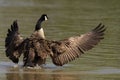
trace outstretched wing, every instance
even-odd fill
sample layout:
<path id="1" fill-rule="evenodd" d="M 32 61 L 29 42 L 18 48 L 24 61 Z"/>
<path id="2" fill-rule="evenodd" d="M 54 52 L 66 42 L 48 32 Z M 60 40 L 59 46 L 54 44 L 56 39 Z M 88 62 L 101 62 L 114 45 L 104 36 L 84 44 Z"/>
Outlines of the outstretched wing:
<path id="1" fill-rule="evenodd" d="M 51 47 L 53 53 L 50 55 L 54 64 L 60 66 L 61 66 L 75 59 L 76 58 L 80 57 L 80 55 L 84 53 L 84 52 L 89 50 L 91 49 L 100 42 L 100 40 L 104 38 L 103 35 L 104 35 L 104 31 L 106 30 L 104 26 L 105 25 L 99 24 L 98 26 L 91 31 L 80 36 L 71 37 L 67 39 L 59 41 L 56 41 L 52 42 L 50 47 Z"/>
<path id="2" fill-rule="evenodd" d="M 23 39 L 20 35 L 19 32 L 19 28 L 16 20 L 15 22 L 14 20 L 13 24 L 12 24 L 10 29 L 8 29 L 7 38 L 6 36 L 5 42 L 6 52 L 6 56 L 8 56 L 14 52 L 16 47 L 23 41 Z"/>

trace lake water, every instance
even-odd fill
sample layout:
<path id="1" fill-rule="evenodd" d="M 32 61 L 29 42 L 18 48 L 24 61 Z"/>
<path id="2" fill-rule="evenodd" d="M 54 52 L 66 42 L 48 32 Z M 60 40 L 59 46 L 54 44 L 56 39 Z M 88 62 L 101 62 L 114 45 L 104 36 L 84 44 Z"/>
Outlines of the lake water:
<path id="1" fill-rule="evenodd" d="M 120 80 L 120 0 L 0 0 L 0 53 L 0 80 Z M 22 68 L 22 56 L 18 68 L 13 68 L 13 64 L 5 55 L 4 41 L 6 36 L 7 30 L 10 26 L 13 21 L 17 19 L 20 27 L 20 31 L 23 37 L 29 37 L 33 31 L 37 20 L 43 13 L 47 14 L 49 18 L 50 19 L 42 24 L 42 25 L 45 31 L 45 32 L 47 39 L 56 40 L 58 40 L 81 34 L 89 31 L 95 27 L 101 22 L 107 27 L 107 31 L 105 33 L 105 39 L 101 41 L 99 45 L 98 45 L 93 49 L 87 52 L 78 59 L 67 64 L 62 67 L 58 67 L 52 64 L 51 60 L 49 59 L 47 60 L 47 64 L 45 65 L 43 69 L 26 69 Z"/>

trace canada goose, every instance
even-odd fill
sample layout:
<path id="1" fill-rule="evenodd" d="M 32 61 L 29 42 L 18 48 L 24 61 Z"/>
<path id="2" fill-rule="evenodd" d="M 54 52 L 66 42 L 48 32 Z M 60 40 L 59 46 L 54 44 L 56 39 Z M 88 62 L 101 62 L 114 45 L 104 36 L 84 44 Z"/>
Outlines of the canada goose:
<path id="1" fill-rule="evenodd" d="M 52 40 L 48 40 L 43 36 L 40 35 L 44 35 L 39 32 L 41 28 L 42 27 L 38 27 L 40 24 L 36 24 L 35 30 L 34 32 L 30 37 L 23 40 L 20 35 L 18 29 L 19 31 L 18 26 L 16 21 L 14 21 L 12 27 L 11 25 L 11 29 L 12 30 L 8 29 L 8 32 L 6 40 L 6 54 L 14 63 L 18 63 L 18 59 L 22 53 L 24 54 L 23 63 L 24 61 L 24 66 L 29 66 L 33 67 L 37 65 L 40 65 L 45 64 L 47 56 L 50 56 L 52 60 L 53 63 L 58 66 L 61 66 L 68 63 L 68 62 L 72 61 L 81 56 L 81 54 L 84 54 L 84 52 L 89 50 L 91 49 L 100 42 L 103 38 L 104 32 L 106 29 L 101 23 L 95 28 L 89 32 L 86 33 L 78 36 L 74 36 L 69 38 L 57 41 Z M 44 22 L 45 18 L 48 15 L 45 15 L 43 20 Z M 12 46 L 9 48 L 10 44 Z M 39 20 L 38 21 L 37 23 L 39 23 Z M 41 20 L 40 22 L 41 24 Z M 39 33 L 39 37 L 38 35 Z"/>
<path id="2" fill-rule="evenodd" d="M 14 63 L 18 63 L 19 62 L 19 58 L 24 51 L 23 47 L 25 46 L 22 46 L 23 42 L 27 40 L 26 39 L 22 39 L 24 38 L 20 35 L 19 30 L 18 24 L 16 19 L 11 26 L 10 30 L 9 28 L 8 31 L 7 36 L 5 40 L 5 45 L 6 51 L 5 49 L 6 55 L 9 59 L 11 59 Z M 47 16 L 46 14 L 43 14 L 37 22 L 35 28 L 35 29 L 31 36 L 29 37 L 34 38 L 36 38 L 45 39 L 44 32 L 41 26 L 41 23 L 49 18 Z"/>

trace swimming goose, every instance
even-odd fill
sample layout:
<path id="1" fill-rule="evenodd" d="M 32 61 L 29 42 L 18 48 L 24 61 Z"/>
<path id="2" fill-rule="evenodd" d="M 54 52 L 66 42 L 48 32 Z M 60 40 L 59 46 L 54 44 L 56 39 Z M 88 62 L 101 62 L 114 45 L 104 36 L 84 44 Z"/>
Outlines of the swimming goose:
<path id="1" fill-rule="evenodd" d="M 30 37 L 23 40 L 20 35 L 18 29 L 19 31 L 18 26 L 16 21 L 14 21 L 12 26 L 11 29 L 12 30 L 8 29 L 8 32 L 6 40 L 6 54 L 15 64 L 14 58 L 17 59 L 19 58 L 22 53 L 24 54 L 23 63 L 24 61 L 24 66 L 28 66 L 33 67 L 37 65 L 40 65 L 45 64 L 47 56 L 50 56 L 52 60 L 53 64 L 57 65 L 58 66 L 62 66 L 67 63 L 72 61 L 79 57 L 87 51 L 91 49 L 100 42 L 100 40 L 104 39 L 104 33 L 106 29 L 101 23 L 95 28 L 88 32 L 84 34 L 78 36 L 74 36 L 69 38 L 57 41 L 51 40 L 46 40 L 44 35 L 43 37 L 43 29 L 40 25 L 41 24 L 36 24 L 35 30 L 31 36 Z M 44 19 L 43 21 L 47 18 L 47 14 L 45 17 L 44 15 Z M 39 19 L 37 23 L 42 22 Z M 11 46 L 12 44 L 13 48 L 9 47 L 10 44 Z"/>

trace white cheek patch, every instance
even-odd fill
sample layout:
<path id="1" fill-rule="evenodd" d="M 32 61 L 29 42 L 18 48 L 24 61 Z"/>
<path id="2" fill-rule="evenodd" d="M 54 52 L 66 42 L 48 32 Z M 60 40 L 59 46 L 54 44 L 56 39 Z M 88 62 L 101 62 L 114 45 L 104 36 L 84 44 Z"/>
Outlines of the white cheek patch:
<path id="1" fill-rule="evenodd" d="M 45 20 L 48 20 L 47 16 L 45 16 Z"/>

